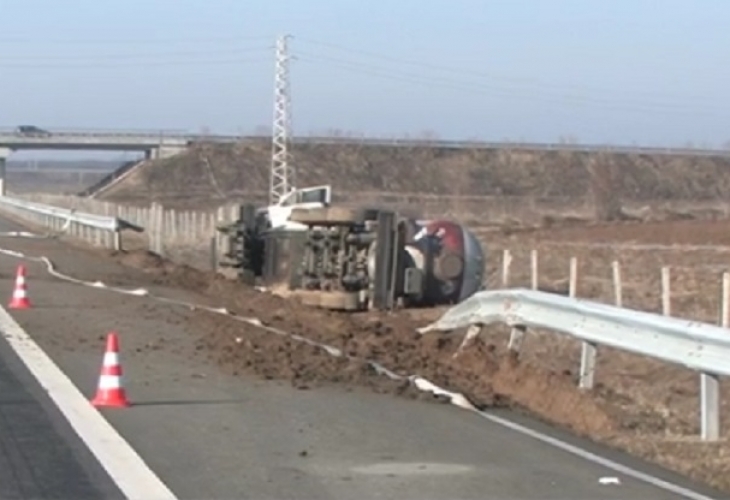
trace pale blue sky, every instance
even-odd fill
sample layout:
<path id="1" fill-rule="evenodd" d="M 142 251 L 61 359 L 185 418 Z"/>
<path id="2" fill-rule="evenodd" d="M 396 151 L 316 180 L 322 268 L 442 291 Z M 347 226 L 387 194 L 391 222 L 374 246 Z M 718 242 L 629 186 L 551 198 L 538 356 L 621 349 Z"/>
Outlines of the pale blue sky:
<path id="1" fill-rule="evenodd" d="M 297 60 L 292 63 L 293 125 L 296 134 L 324 133 L 333 128 L 378 136 L 418 135 L 428 129 L 445 138 L 462 139 L 556 141 L 562 136 L 573 136 L 584 142 L 660 145 L 706 144 L 718 147 L 730 139 L 730 0 L 390 0 L 92 0 L 0 0 L 3 25 L 0 35 L 0 125 L 35 124 L 46 127 L 157 129 L 161 128 L 250 133 L 258 126 L 271 127 L 272 112 L 274 44 L 277 34 L 291 33 L 290 47 Z"/>

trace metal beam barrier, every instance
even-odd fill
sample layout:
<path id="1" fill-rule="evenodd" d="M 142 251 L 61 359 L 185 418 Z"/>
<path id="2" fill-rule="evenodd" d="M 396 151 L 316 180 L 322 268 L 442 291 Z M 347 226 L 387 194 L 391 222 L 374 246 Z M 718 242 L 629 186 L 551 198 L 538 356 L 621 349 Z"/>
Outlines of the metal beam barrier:
<path id="1" fill-rule="evenodd" d="M 447 331 L 472 326 L 468 336 L 476 336 L 475 327 L 503 322 L 518 331 L 528 328 L 540 328 L 566 334 L 594 346 L 606 346 L 680 365 L 703 374 L 701 392 L 701 431 L 703 440 L 714 441 L 720 438 L 720 412 L 719 391 L 707 389 L 718 384 L 718 377 L 730 375 L 730 330 L 716 325 L 644 312 L 527 289 L 511 289 L 509 290 L 482 291 L 450 309 L 437 321 L 418 330 L 422 333 L 434 331 Z M 581 366 L 581 372 L 589 372 L 592 381 L 595 364 L 590 362 L 590 366 Z M 589 389 L 593 387 L 584 384 L 583 388 Z"/>
<path id="2" fill-rule="evenodd" d="M 136 232 L 143 232 L 144 228 L 119 218 L 79 212 L 73 209 L 58 207 L 0 195 L 0 210 L 14 216 L 19 219 L 50 228 L 53 232 L 69 234 L 73 237 L 85 240 L 93 245 L 121 250 L 122 246 L 121 232 L 125 230 L 130 230 Z"/>

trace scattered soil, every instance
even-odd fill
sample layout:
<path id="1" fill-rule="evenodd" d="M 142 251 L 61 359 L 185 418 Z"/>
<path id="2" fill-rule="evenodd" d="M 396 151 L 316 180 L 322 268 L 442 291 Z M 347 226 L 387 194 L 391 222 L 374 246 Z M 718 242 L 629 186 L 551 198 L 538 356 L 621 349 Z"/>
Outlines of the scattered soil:
<path id="1" fill-rule="evenodd" d="M 365 386 L 375 391 L 407 397 L 439 401 L 400 381 L 393 381 L 375 372 L 364 360 L 375 361 L 402 375 L 418 374 L 446 389 L 464 393 L 479 408 L 505 407 L 531 414 L 580 435 L 630 452 L 718 488 L 730 491 L 730 446 L 726 441 L 710 445 L 698 443 L 698 383 L 696 374 L 683 369 L 608 349 L 600 350 L 596 389 L 588 393 L 577 389 L 579 344 L 561 336 L 539 331 L 530 333 L 518 358 L 506 349 L 508 330 L 501 326 L 490 327 L 460 353 L 463 332 L 420 335 L 414 330 L 437 318 L 444 310 L 418 310 L 383 313 L 347 314 L 305 307 L 293 299 L 284 299 L 187 266 L 175 265 L 142 251 L 114 256 L 120 262 L 154 275 L 158 283 L 194 290 L 240 316 L 257 317 L 263 324 L 338 348 L 359 361 L 333 357 L 321 349 L 222 316 L 202 313 L 194 318 L 194 330 L 205 332 L 196 347 L 232 374 L 254 374 L 269 379 L 286 380 L 302 390 L 330 383 Z M 545 253 L 545 269 L 548 273 L 558 260 L 568 259 L 564 248 Z M 646 257 L 635 260 L 638 266 L 647 266 Z M 516 273 L 515 280 L 525 279 L 524 274 Z M 496 243 L 514 243 L 514 238 Z M 597 256 L 605 264 L 606 255 Z"/>

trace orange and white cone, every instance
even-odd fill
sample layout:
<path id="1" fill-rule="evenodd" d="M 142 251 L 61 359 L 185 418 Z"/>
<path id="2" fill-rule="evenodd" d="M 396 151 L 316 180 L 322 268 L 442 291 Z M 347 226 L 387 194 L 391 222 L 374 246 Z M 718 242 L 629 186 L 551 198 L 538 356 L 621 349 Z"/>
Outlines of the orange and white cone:
<path id="1" fill-rule="evenodd" d="M 26 309 L 32 307 L 28 297 L 25 276 L 26 278 L 26 270 L 24 265 L 20 265 L 17 267 L 16 280 L 12 296 L 8 307 L 11 309 Z"/>
<path id="2" fill-rule="evenodd" d="M 106 349 L 104 356 L 96 395 L 90 403 L 96 407 L 128 407 L 130 404 L 126 397 L 126 393 L 122 385 L 122 369 L 119 358 L 119 342 L 116 332 L 108 333 Z"/>

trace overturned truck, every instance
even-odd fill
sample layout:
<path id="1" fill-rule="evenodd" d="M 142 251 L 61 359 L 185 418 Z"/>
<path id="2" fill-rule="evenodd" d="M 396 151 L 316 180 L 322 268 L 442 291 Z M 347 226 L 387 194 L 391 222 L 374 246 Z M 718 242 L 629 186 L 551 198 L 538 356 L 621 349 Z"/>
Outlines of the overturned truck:
<path id="1" fill-rule="evenodd" d="M 218 228 L 227 239 L 225 258 L 219 265 L 237 269 L 238 278 L 249 284 L 257 284 L 276 292 L 299 298 L 305 304 L 334 310 L 361 311 L 370 309 L 387 310 L 399 307 L 423 307 L 458 303 L 480 290 L 484 270 L 484 252 L 477 238 L 462 225 L 448 220 L 420 220 L 400 215 L 395 211 L 377 208 L 352 208 L 329 205 L 330 192 L 328 186 L 297 191 L 287 204 L 260 208 L 250 205 L 240 205 L 238 221 Z"/>

